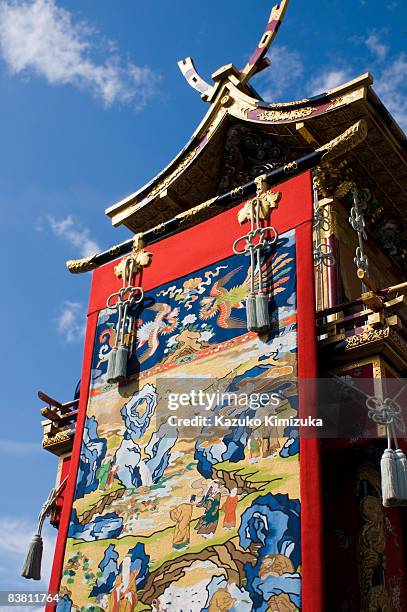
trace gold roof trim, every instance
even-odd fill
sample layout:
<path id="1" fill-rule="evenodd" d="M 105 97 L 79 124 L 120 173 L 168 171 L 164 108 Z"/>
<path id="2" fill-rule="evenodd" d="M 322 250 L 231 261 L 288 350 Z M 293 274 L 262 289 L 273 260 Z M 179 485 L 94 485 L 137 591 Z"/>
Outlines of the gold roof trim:
<path id="1" fill-rule="evenodd" d="M 106 214 L 111 218 L 113 226 L 127 225 L 127 220 L 140 212 L 143 207 L 150 204 L 158 197 L 166 197 L 166 191 L 181 178 L 197 160 L 201 153 L 206 149 L 216 133 L 222 128 L 227 116 L 233 117 L 254 123 L 258 122 L 262 124 L 276 123 L 281 124 L 294 122 L 312 117 L 324 101 L 329 103 L 328 108 L 323 109 L 322 114 L 344 107 L 365 98 L 367 93 L 367 85 L 372 82 L 372 77 L 368 73 L 364 75 L 309 101 L 308 105 L 295 108 L 294 104 L 288 107 L 286 103 L 282 105 L 281 110 L 275 105 L 270 108 L 263 106 L 260 100 L 241 90 L 239 79 L 232 73 L 228 72 L 225 82 L 220 85 L 216 96 L 208 111 L 187 145 L 168 165 L 165 169 L 156 175 L 149 183 L 107 209 Z"/>

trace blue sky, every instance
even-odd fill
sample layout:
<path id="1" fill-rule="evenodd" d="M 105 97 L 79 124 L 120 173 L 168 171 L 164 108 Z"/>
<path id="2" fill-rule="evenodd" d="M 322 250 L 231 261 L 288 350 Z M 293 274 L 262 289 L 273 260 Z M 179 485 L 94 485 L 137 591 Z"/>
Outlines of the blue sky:
<path id="1" fill-rule="evenodd" d="M 41 449 L 40 403 L 35 394 L 39 388 L 65 402 L 71 398 L 80 375 L 84 326 L 90 276 L 73 277 L 65 271 L 65 261 L 114 244 L 130 236 L 126 229 L 113 229 L 103 210 L 145 183 L 183 147 L 205 112 L 207 106 L 185 82 L 177 68 L 177 61 L 191 54 L 204 78 L 229 61 L 242 68 L 257 44 L 273 2 L 162 0 L 139 2 L 132 0 L 60 0 L 0 1 L 0 188 L 3 297 L 0 304 L 3 348 L 1 458 L 3 469 L 3 492 L 0 508 L 0 589 L 38 587 L 18 577 L 26 542 L 34 528 L 35 518 L 55 479 L 56 459 Z M 266 99 L 286 101 L 314 94 L 371 70 L 375 78 L 375 89 L 406 131 L 407 127 L 407 15 L 405 0 L 292 0 L 271 55 L 272 67 L 251 82 Z M 56 533 L 49 527 L 47 559 Z"/>

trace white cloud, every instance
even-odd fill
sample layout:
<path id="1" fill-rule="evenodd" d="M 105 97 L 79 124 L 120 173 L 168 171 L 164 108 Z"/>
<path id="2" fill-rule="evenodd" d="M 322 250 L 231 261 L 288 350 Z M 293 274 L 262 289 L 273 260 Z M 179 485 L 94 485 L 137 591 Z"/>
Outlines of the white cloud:
<path id="1" fill-rule="evenodd" d="M 79 251 L 82 257 L 84 257 L 98 253 L 101 250 L 99 246 L 90 236 L 89 228 L 80 227 L 79 223 L 75 223 L 73 217 L 70 215 L 63 219 L 58 220 L 49 214 L 46 219 L 55 235 L 63 237 L 68 242 L 72 245 L 79 248 Z M 43 221 L 41 218 L 36 226 L 37 230 L 43 230 Z"/>
<path id="2" fill-rule="evenodd" d="M 64 338 L 65 342 L 70 343 L 78 342 L 82 340 L 85 334 L 86 322 L 85 313 L 82 304 L 77 302 L 65 301 L 61 307 L 60 312 L 56 320 L 58 333 Z"/>
<path id="3" fill-rule="evenodd" d="M 294 97 L 297 95 L 298 85 L 298 79 L 303 75 L 304 67 L 300 54 L 296 50 L 291 50 L 283 45 L 277 45 L 272 47 L 268 55 L 271 62 L 271 66 L 257 77 L 257 81 L 256 85 L 266 101 L 281 101 L 281 96 Z"/>
<path id="4" fill-rule="evenodd" d="M 56 5 L 54 0 L 1 0 L 0 5 L 0 52 L 11 73 L 33 73 L 44 78 L 51 84 L 69 84 L 82 89 L 88 89 L 108 106 L 116 102 L 132 102 L 137 109 L 142 108 L 153 92 L 158 78 L 148 66 L 140 67 L 121 58 L 110 41 L 103 41 L 103 47 L 108 49 L 110 56 L 108 60 L 97 57 L 99 50 L 95 42 L 101 36 L 85 22 L 75 20 L 70 12 Z"/>
<path id="5" fill-rule="evenodd" d="M 381 42 L 377 33 L 371 33 L 365 41 L 365 43 L 370 52 L 377 57 L 378 60 L 383 61 L 385 58 L 389 49 L 388 46 Z"/>
<path id="6" fill-rule="evenodd" d="M 349 69 L 341 68 L 334 68 L 323 72 L 309 82 L 310 95 L 315 95 L 323 93 L 348 81 L 352 78 Z"/>
<path id="7" fill-rule="evenodd" d="M 397 57 L 390 62 L 381 72 L 375 83 L 374 87 L 389 111 L 392 114 L 403 129 L 407 131 L 407 57 L 405 53 L 400 53 Z"/>
<path id="8" fill-rule="evenodd" d="M 29 522 L 27 519 L 21 517 L 15 518 L 0 516 L 0 567 L 1 571 L 0 586 L 1 590 L 21 590 L 25 589 L 32 590 L 32 582 L 20 577 L 21 570 L 30 541 L 37 528 L 37 524 Z M 43 541 L 44 547 L 42 560 L 41 581 L 37 582 L 37 590 L 47 589 L 51 570 L 56 538 L 54 530 L 45 523 L 43 531 Z M 39 509 L 32 509 L 35 514 Z"/>
<path id="9" fill-rule="evenodd" d="M 14 440 L 0 439 L 0 453 L 5 453 L 9 454 L 22 456 L 29 452 L 36 452 L 41 450 L 41 445 L 34 443 L 29 442 L 25 442 Z"/>

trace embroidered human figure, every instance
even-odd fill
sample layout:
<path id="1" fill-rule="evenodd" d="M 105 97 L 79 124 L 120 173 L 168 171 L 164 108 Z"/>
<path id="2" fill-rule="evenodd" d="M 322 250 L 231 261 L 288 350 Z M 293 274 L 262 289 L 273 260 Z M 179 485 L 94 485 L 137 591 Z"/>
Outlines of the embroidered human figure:
<path id="1" fill-rule="evenodd" d="M 220 507 L 221 495 L 218 483 L 214 482 L 209 488 L 205 495 L 198 505 L 204 507 L 205 511 L 204 515 L 200 518 L 195 526 L 195 530 L 200 534 L 207 538 L 212 537 L 216 530 L 218 524 Z"/>
<path id="2" fill-rule="evenodd" d="M 131 572 L 131 558 L 128 556 L 123 559 L 121 572 L 117 577 L 112 591 L 110 597 L 110 603 L 109 612 L 134 612 L 138 604 L 138 600 L 136 586 L 136 580 L 141 568 L 136 566 Z"/>
<path id="3" fill-rule="evenodd" d="M 249 457 L 250 457 L 249 461 L 252 463 L 255 463 L 259 461 L 260 453 L 261 451 L 260 442 L 259 438 L 255 436 L 251 436 L 248 441 Z"/>
<path id="4" fill-rule="evenodd" d="M 110 489 L 113 485 L 115 477 L 120 468 L 119 467 L 118 465 L 115 465 L 111 467 L 107 480 L 107 488 L 109 488 Z"/>
<path id="5" fill-rule="evenodd" d="M 237 488 L 233 488 L 230 492 L 221 508 L 225 514 L 223 524 L 224 529 L 231 529 L 235 528 L 236 524 L 236 509 L 238 501 L 237 492 Z"/>
<path id="6" fill-rule="evenodd" d="M 175 524 L 173 538 L 173 549 L 180 550 L 187 547 L 190 542 L 190 523 L 192 515 L 192 504 L 196 501 L 196 496 L 192 495 L 189 503 L 183 503 L 174 508 L 170 512 L 171 519 L 175 521 Z"/>
<path id="7" fill-rule="evenodd" d="M 99 487 L 101 490 L 105 490 L 107 485 L 108 480 L 111 466 L 111 460 L 109 459 L 105 459 L 102 463 L 102 464 L 98 469 L 96 473 L 96 475 L 99 481 Z"/>

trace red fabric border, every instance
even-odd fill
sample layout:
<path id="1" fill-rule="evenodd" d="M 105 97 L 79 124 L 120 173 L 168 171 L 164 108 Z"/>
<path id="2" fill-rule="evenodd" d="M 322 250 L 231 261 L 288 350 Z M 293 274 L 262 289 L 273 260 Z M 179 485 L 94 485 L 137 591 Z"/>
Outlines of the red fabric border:
<path id="1" fill-rule="evenodd" d="M 322 571 L 323 537 L 321 485 L 320 444 L 318 439 L 310 438 L 300 438 L 300 480 L 301 502 L 301 537 L 302 559 L 302 612 L 323 612 L 323 578 Z M 317 378 L 317 350 L 315 312 L 314 265 L 313 260 L 312 222 L 309 222 L 296 229 L 296 259 L 301 265 L 297 266 L 297 310 L 298 332 L 298 379 Z M 308 397 L 300 399 L 300 413 L 303 412 L 304 404 L 313 398 Z M 312 413 L 307 404 L 305 412 Z"/>
<path id="2" fill-rule="evenodd" d="M 300 378 L 316 378 L 317 365 L 315 318 L 314 275 L 312 253 L 312 197 L 311 174 L 307 172 L 275 188 L 283 193 L 278 210 L 273 213 L 273 224 L 280 233 L 296 228 L 298 337 L 298 373 Z M 153 255 L 153 264 L 143 272 L 142 287 L 146 291 L 203 267 L 207 266 L 231 255 L 233 242 L 247 231 L 236 221 L 236 207 L 222 214 L 222 232 L 220 236 L 219 217 L 214 217 L 177 235 L 167 238 L 147 248 Z M 300 479 L 301 495 L 302 581 L 302 608 L 304 612 L 321 612 L 323 608 L 322 593 L 322 520 L 321 497 L 320 452 L 318 440 L 306 439 L 301 441 Z M 62 513 L 49 589 L 50 593 L 58 591 L 62 570 L 66 540 L 73 500 L 89 392 L 90 374 L 98 311 L 105 308 L 107 296 L 118 290 L 120 286 L 112 271 L 115 261 L 93 271 L 89 313 L 85 344 L 79 412 L 65 503 Z M 54 610 L 54 603 L 46 607 L 47 612 Z"/>
<path id="3" fill-rule="evenodd" d="M 62 510 L 64 503 L 66 488 L 66 483 L 62 489 L 57 498 L 55 506 L 55 510 L 53 514 L 53 520 L 52 524 L 58 528 L 60 523 L 61 515 Z M 64 480 L 69 474 L 71 459 L 71 455 L 63 458 L 62 462 L 60 475 L 57 484 L 56 482 L 56 487 L 59 487 Z"/>
<path id="4" fill-rule="evenodd" d="M 62 573 L 66 541 L 69 525 L 76 484 L 78 467 L 89 394 L 90 381 L 94 342 L 96 331 L 98 317 L 98 313 L 96 312 L 88 316 L 85 341 L 81 383 L 79 407 L 75 434 L 68 478 L 65 491 L 65 498 L 62 510 L 55 550 L 48 592 L 54 594 L 58 592 Z M 55 609 L 56 605 L 55 603 L 46 604 L 45 611 L 50 612 Z"/>

